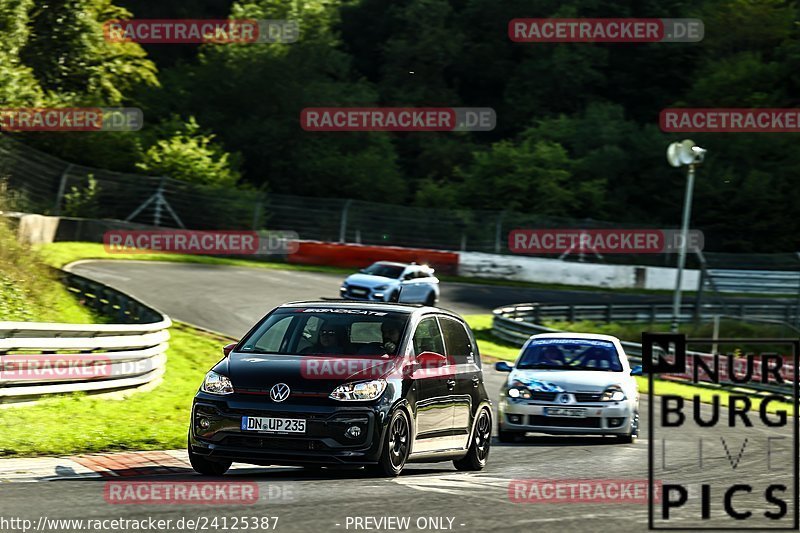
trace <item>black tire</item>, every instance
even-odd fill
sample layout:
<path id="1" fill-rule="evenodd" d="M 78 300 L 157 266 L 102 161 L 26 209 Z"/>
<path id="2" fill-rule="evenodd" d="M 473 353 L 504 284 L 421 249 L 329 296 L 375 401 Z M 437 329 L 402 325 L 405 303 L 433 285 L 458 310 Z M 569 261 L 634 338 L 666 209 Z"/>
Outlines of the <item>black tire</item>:
<path id="1" fill-rule="evenodd" d="M 517 441 L 520 434 L 516 432 L 506 431 L 500 429 L 498 432 L 498 440 L 502 443 L 513 443 Z"/>
<path id="2" fill-rule="evenodd" d="M 397 409 L 390 418 L 379 461 L 376 465 L 370 465 L 367 469 L 371 474 L 381 477 L 396 477 L 402 472 L 409 454 L 410 448 L 410 426 L 408 417 L 402 409 Z"/>
<path id="3" fill-rule="evenodd" d="M 634 412 L 631 430 L 628 434 L 616 436 L 617 441 L 622 444 L 632 444 L 636 442 L 638 438 L 639 434 L 639 415 L 638 411 Z"/>
<path id="4" fill-rule="evenodd" d="M 395 290 L 390 294 L 388 302 L 398 302 L 399 300 L 399 291 Z"/>
<path id="5" fill-rule="evenodd" d="M 482 409 L 475 424 L 475 432 L 473 436 L 472 442 L 466 456 L 453 462 L 456 468 L 461 471 L 478 471 L 484 469 L 487 463 L 490 450 L 492 425 L 491 415 L 487 409 Z"/>
<path id="6" fill-rule="evenodd" d="M 436 304 L 436 297 L 435 292 L 431 291 L 425 301 L 425 305 L 428 306 L 435 306 Z"/>
<path id="7" fill-rule="evenodd" d="M 230 461 L 212 461 L 193 452 L 190 443 L 188 446 L 188 454 L 191 466 L 197 473 L 208 476 L 221 476 L 225 474 L 233 463 Z"/>

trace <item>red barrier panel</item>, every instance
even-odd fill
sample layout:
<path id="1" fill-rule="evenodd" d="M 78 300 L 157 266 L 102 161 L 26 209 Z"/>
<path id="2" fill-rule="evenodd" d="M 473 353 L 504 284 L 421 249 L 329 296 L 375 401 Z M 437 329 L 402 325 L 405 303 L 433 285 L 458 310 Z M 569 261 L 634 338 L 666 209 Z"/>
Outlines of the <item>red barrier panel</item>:
<path id="1" fill-rule="evenodd" d="M 394 261 L 406 263 L 415 262 L 419 264 L 427 264 L 439 272 L 453 274 L 457 273 L 459 258 L 459 253 L 433 250 L 382 246 L 330 243 L 314 241 L 301 241 L 296 252 L 287 256 L 287 262 L 299 264 L 336 266 L 350 268 L 362 268 L 371 264 L 376 261 Z"/>

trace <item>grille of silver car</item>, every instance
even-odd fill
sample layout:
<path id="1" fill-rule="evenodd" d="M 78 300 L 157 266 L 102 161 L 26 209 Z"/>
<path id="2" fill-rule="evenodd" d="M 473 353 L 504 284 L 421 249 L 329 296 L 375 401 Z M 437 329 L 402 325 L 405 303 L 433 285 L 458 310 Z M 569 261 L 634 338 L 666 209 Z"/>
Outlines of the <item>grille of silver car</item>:
<path id="1" fill-rule="evenodd" d="M 357 298 L 367 298 L 370 293 L 370 289 L 366 287 L 350 285 L 347 291 L 348 296 L 351 296 Z M 354 290 L 360 292 L 360 294 L 356 294 L 353 292 Z"/>
<path id="2" fill-rule="evenodd" d="M 595 402 L 599 401 L 602 396 L 602 393 L 574 393 L 575 399 L 578 402 Z"/>

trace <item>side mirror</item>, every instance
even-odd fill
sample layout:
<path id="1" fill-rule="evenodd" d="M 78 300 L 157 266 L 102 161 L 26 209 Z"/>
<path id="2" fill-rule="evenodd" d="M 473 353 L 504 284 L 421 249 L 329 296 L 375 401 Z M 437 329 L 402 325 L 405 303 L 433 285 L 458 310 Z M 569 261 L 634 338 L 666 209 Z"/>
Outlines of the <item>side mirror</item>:
<path id="1" fill-rule="evenodd" d="M 504 361 L 500 361 L 495 364 L 495 370 L 501 372 L 510 372 L 513 370 L 513 366 L 508 363 Z"/>
<path id="2" fill-rule="evenodd" d="M 419 353 L 416 357 L 416 362 L 423 368 L 438 368 L 447 365 L 447 357 L 443 355 L 433 352 L 426 352 Z"/>
<path id="3" fill-rule="evenodd" d="M 637 365 L 631 369 L 630 375 L 633 376 L 642 376 L 643 374 L 643 368 L 641 365 Z"/>
<path id="4" fill-rule="evenodd" d="M 225 345 L 222 349 L 223 353 L 225 357 L 228 357 L 233 349 L 236 347 L 237 343 L 232 343 Z"/>

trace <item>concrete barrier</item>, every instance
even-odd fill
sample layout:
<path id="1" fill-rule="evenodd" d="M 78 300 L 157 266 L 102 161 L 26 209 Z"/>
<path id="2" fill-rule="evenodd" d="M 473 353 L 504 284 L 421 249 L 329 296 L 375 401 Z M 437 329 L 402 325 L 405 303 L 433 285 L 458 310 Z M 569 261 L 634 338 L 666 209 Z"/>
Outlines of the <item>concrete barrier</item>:
<path id="1" fill-rule="evenodd" d="M 300 241 L 297 252 L 287 256 L 287 262 L 299 264 L 338 266 L 348 268 L 361 268 L 369 265 L 376 261 L 394 261 L 407 263 L 414 262 L 421 264 L 427 264 L 434 268 L 437 272 L 455 274 L 458 269 L 459 259 L 459 254 L 455 252 L 385 246 L 331 243 L 315 241 Z"/>
<path id="2" fill-rule="evenodd" d="M 499 255 L 475 252 L 459 252 L 458 274 L 464 276 L 503 279 L 532 282 L 608 288 L 632 288 L 674 290 L 676 272 L 674 268 L 629 265 L 618 265 L 569 262 L 553 259 L 508 255 Z M 697 290 L 699 281 L 699 271 L 686 269 L 684 273 L 682 284 L 684 290 Z"/>

